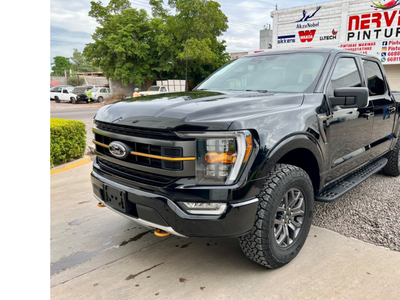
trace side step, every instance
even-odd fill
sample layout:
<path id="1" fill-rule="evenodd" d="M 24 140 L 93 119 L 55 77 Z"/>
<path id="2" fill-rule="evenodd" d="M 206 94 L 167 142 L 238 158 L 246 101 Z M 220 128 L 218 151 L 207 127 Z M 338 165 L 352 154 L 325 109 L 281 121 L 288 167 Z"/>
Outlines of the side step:
<path id="1" fill-rule="evenodd" d="M 353 188 L 365 180 L 379 171 L 387 164 L 388 160 L 385 158 L 381 158 L 370 165 L 365 166 L 358 170 L 328 189 L 323 191 L 317 196 L 315 198 L 316 201 L 330 202 L 335 200 L 340 197 Z"/>

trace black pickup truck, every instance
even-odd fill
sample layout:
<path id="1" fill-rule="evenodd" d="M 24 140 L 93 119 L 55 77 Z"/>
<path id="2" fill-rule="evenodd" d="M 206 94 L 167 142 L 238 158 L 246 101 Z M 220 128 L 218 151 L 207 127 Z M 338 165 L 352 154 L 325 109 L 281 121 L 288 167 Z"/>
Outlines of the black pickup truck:
<path id="1" fill-rule="evenodd" d="M 245 56 L 229 63 L 215 72 L 190 93 L 163 94 L 126 100 L 102 107 L 94 117 L 95 157 L 91 177 L 94 194 L 99 203 L 141 225 L 154 229 L 157 236 L 172 234 L 183 237 L 239 237 L 240 245 L 246 256 L 265 267 L 278 268 L 290 262 L 298 253 L 304 244 L 312 222 L 314 200 L 332 202 L 378 171 L 391 176 L 400 175 L 399 95 L 390 90 L 383 67 L 378 59 L 370 56 L 334 49 L 305 49 L 307 50 L 275 51 Z"/>

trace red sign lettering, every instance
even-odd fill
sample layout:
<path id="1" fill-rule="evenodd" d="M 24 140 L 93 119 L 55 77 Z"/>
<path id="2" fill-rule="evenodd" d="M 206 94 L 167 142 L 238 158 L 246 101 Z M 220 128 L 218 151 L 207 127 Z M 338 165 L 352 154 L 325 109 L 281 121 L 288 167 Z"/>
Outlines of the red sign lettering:
<path id="1" fill-rule="evenodd" d="M 370 24 L 375 24 L 377 28 L 384 28 L 392 26 L 395 20 L 396 16 L 398 16 L 398 26 L 400 26 L 400 10 L 389 12 L 390 11 L 381 12 L 377 12 L 370 14 L 365 14 L 359 15 L 349 16 L 348 31 L 359 30 L 363 30 L 370 29 Z"/>
<path id="2" fill-rule="evenodd" d="M 309 30 L 305 31 L 300 31 L 298 32 L 300 39 L 300 40 L 302 43 L 307 42 L 311 42 L 315 36 L 316 30 Z"/>

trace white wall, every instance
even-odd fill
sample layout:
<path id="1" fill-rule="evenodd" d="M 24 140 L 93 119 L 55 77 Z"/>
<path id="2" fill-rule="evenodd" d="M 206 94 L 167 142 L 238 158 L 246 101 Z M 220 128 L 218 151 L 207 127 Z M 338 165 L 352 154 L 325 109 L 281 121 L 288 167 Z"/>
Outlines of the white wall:
<path id="1" fill-rule="evenodd" d="M 391 90 L 396 91 L 400 91 L 400 64 L 396 64 L 398 65 L 386 65 L 384 66 L 385 70 L 389 83 Z"/>

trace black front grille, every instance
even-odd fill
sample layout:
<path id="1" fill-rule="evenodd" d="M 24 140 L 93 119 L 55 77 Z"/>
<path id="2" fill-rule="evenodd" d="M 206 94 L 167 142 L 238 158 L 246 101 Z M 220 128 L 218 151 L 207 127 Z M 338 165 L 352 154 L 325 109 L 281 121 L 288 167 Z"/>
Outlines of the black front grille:
<path id="1" fill-rule="evenodd" d="M 181 139 L 172 131 L 166 130 L 161 130 L 145 129 L 141 128 L 122 125 L 112 124 L 99 121 L 95 121 L 96 127 L 101 130 L 121 134 L 132 136 L 151 138 L 160 138 L 170 140 L 177 140 Z"/>
<path id="2" fill-rule="evenodd" d="M 166 157 L 175 158 L 183 157 L 183 152 L 182 148 L 178 147 L 168 147 L 146 144 L 128 141 L 122 141 L 123 143 L 130 147 L 130 151 L 137 152 L 143 154 Z M 178 171 L 183 170 L 183 165 L 182 161 L 172 161 L 149 157 L 144 156 L 140 155 L 130 154 L 124 161 L 135 164 L 167 170 Z M 116 141 L 121 141 L 121 140 L 114 139 L 97 133 L 95 133 L 95 141 L 108 146 L 111 142 Z M 109 151 L 107 147 L 96 144 L 96 151 L 102 154 L 107 156 L 114 157 Z"/>
<path id="3" fill-rule="evenodd" d="M 98 157 L 98 162 L 102 170 L 103 170 L 117 176 L 143 183 L 158 186 L 164 186 L 170 184 L 178 178 L 166 176 L 161 176 L 156 174 L 152 174 L 136 170 L 116 164 L 109 161 L 105 159 Z"/>

